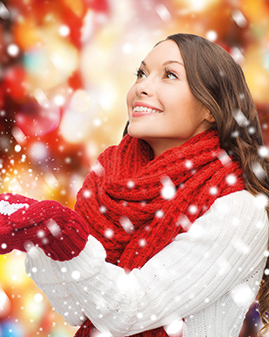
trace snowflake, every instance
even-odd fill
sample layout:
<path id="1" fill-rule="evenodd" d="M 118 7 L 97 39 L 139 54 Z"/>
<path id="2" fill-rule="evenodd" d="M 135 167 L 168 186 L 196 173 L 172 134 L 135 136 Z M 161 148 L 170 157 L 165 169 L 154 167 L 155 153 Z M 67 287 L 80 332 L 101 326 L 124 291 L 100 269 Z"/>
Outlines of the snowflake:
<path id="1" fill-rule="evenodd" d="M 112 229 L 106 229 L 104 235 L 105 237 L 109 239 L 113 237 L 114 235 L 114 233 Z"/>
<path id="2" fill-rule="evenodd" d="M 266 177 L 266 173 L 260 164 L 261 163 L 255 162 L 253 163 L 252 163 L 251 167 L 253 172 L 258 179 L 262 179 Z"/>
<path id="3" fill-rule="evenodd" d="M 245 284 L 238 284 L 240 285 L 236 285 L 230 292 L 230 294 L 236 304 L 240 307 L 247 304 L 251 303 L 255 298 L 255 295 L 249 285 Z"/>
<path id="4" fill-rule="evenodd" d="M 129 188 L 133 188 L 135 185 L 136 184 L 132 181 L 128 181 L 127 184 L 128 189 Z"/>
<path id="5" fill-rule="evenodd" d="M 161 218 L 163 217 L 164 213 L 162 210 L 158 210 L 156 213 L 156 217 Z"/>
<path id="6" fill-rule="evenodd" d="M 52 219 L 51 219 L 47 221 L 46 225 L 48 229 L 54 237 L 59 237 L 61 234 L 61 229 L 57 223 Z"/>
<path id="7" fill-rule="evenodd" d="M 217 155 L 223 166 L 225 166 L 231 162 L 231 159 L 225 150 L 219 150 Z"/>
<path id="8" fill-rule="evenodd" d="M 85 198 L 89 198 L 91 195 L 91 191 L 87 189 L 83 190 L 83 195 Z"/>
<path id="9" fill-rule="evenodd" d="M 212 195 L 216 195 L 218 192 L 218 188 L 215 186 L 213 186 L 209 188 L 209 193 Z"/>
<path id="10" fill-rule="evenodd" d="M 188 231 L 190 227 L 192 224 L 188 218 L 185 214 L 180 214 L 176 223 L 177 226 L 182 226 L 182 228 L 186 231 Z"/>
<path id="11" fill-rule="evenodd" d="M 173 198 L 175 196 L 176 192 L 176 188 L 173 183 L 169 177 L 164 177 L 166 178 L 161 179 L 161 184 L 162 182 L 163 188 L 161 190 L 161 195 L 164 199 L 169 200 Z"/>
<path id="12" fill-rule="evenodd" d="M 150 315 L 152 316 L 150 317 L 152 321 L 155 321 L 157 318 L 157 316 L 153 314 L 154 315 Z"/>
<path id="13" fill-rule="evenodd" d="M 146 245 L 146 240 L 144 239 L 140 239 L 139 244 L 142 248 L 143 247 Z"/>
<path id="14" fill-rule="evenodd" d="M 17 45 L 13 43 L 14 44 L 10 44 L 7 48 L 7 51 L 10 56 L 14 56 L 14 57 L 18 55 L 20 51 L 18 46 Z"/>
<path id="15" fill-rule="evenodd" d="M 73 279 L 78 280 L 80 277 L 80 272 L 78 271 L 73 271 L 71 275 Z"/>
<path id="16" fill-rule="evenodd" d="M 192 214 L 193 214 L 197 213 L 198 209 L 196 205 L 190 205 L 188 209 L 188 211 Z"/>
<path id="17" fill-rule="evenodd" d="M 236 250 L 237 250 L 243 254 L 248 254 L 249 252 L 249 248 L 250 250 L 249 246 L 248 246 L 238 237 L 239 238 L 234 238 L 231 243 L 232 243 L 232 244 Z"/>
<path id="18" fill-rule="evenodd" d="M 129 219 L 129 218 L 124 216 L 120 218 L 119 221 L 121 225 L 128 234 L 131 234 L 129 233 L 133 232 L 134 228 L 132 223 Z"/>
<path id="19" fill-rule="evenodd" d="M 95 175 L 101 176 L 104 172 L 104 168 L 98 160 L 97 160 L 95 164 L 92 168 L 92 170 L 97 174 Z"/>
<path id="20" fill-rule="evenodd" d="M 247 126 L 249 125 L 249 121 L 248 120 L 240 109 L 235 109 L 233 113 L 233 116 L 236 121 L 238 124 L 238 125 L 242 127 Z"/>
<path id="21" fill-rule="evenodd" d="M 28 253 L 34 246 L 34 244 L 30 241 L 26 241 L 24 244 L 24 248 Z"/>
<path id="22" fill-rule="evenodd" d="M 106 211 L 106 207 L 104 206 L 100 206 L 100 208 L 99 208 L 101 213 L 104 214 Z"/>
<path id="23" fill-rule="evenodd" d="M 268 157 L 269 153 L 269 151 L 267 147 L 265 146 L 260 146 L 258 150 L 258 155 L 263 158 L 266 157 Z"/>
<path id="24" fill-rule="evenodd" d="M 255 134 L 256 130 L 253 126 L 250 126 L 248 129 L 249 134 L 251 135 Z"/>
<path id="25" fill-rule="evenodd" d="M 185 163 L 185 167 L 189 169 L 193 167 L 193 164 L 191 160 L 186 160 Z"/>
<path id="26" fill-rule="evenodd" d="M 206 38 L 211 41 L 215 41 L 216 40 L 218 36 L 216 31 L 212 30 L 208 31 L 206 34 Z"/>
<path id="27" fill-rule="evenodd" d="M 269 255 L 269 251 L 267 250 L 265 251 L 264 252 L 264 256 L 268 257 Z"/>
<path id="28" fill-rule="evenodd" d="M 174 321 L 168 325 L 164 326 L 164 329 L 169 336 L 172 336 L 177 335 L 182 331 L 183 325 L 183 321 L 180 319 Z"/>
<path id="29" fill-rule="evenodd" d="M 38 293 L 34 296 L 34 300 L 37 302 L 42 302 L 43 298 L 42 294 Z"/>
<path id="30" fill-rule="evenodd" d="M 233 174 L 229 174 L 228 176 L 227 174 L 226 181 L 228 185 L 234 185 L 236 183 L 237 179 L 235 175 Z"/>
<path id="31" fill-rule="evenodd" d="M 258 206 L 262 208 L 264 208 L 268 206 L 268 199 L 267 195 L 266 195 L 262 193 L 260 194 L 259 194 L 255 196 L 255 200 L 257 205 Z"/>
<path id="32" fill-rule="evenodd" d="M 45 237 L 45 231 L 43 230 L 38 230 L 37 232 L 37 236 L 38 238 L 42 238 Z"/>
<path id="33" fill-rule="evenodd" d="M 243 14 L 239 9 L 233 9 L 231 14 L 233 19 L 240 28 L 245 28 L 247 26 L 248 22 L 246 18 Z"/>

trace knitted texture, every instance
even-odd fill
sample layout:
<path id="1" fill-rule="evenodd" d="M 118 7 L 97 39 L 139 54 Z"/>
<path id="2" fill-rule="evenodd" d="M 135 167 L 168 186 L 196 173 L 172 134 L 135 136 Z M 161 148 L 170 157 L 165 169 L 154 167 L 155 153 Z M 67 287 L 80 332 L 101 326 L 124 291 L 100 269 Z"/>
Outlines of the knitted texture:
<path id="1" fill-rule="evenodd" d="M 82 251 L 86 244 L 89 232 L 87 226 L 82 218 L 77 213 L 53 200 L 40 201 L 15 194 L 8 193 L 0 195 L 0 235 L 1 239 L 0 254 L 5 254 L 15 249 L 26 252 L 31 246 L 36 245 L 43 249 L 46 255 L 50 257 L 54 260 L 62 261 L 69 260 L 76 256 Z"/>
<path id="2" fill-rule="evenodd" d="M 169 149 L 155 158 L 149 145 L 142 140 L 126 135 L 118 146 L 112 146 L 100 155 L 96 165 L 86 178 L 82 187 L 78 194 L 75 209 L 88 223 L 90 234 L 97 238 L 105 247 L 107 254 L 107 261 L 128 270 L 142 267 L 150 258 L 156 254 L 172 241 L 178 234 L 186 232 L 194 221 L 206 212 L 217 198 L 244 189 L 241 165 L 227 155 L 220 147 L 217 131 L 207 131 L 197 135 L 186 142 L 182 146 Z M 87 319 L 77 332 L 76 337 L 89 337 L 94 330 L 94 326 Z M 136 335 L 141 337 L 168 336 L 162 327 L 151 331 L 147 331 Z"/>

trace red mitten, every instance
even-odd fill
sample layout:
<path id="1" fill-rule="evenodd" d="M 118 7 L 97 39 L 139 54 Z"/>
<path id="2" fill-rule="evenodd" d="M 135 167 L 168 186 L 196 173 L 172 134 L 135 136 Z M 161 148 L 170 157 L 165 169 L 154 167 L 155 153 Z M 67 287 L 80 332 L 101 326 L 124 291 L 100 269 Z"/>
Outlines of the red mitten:
<path id="1" fill-rule="evenodd" d="M 69 208 L 63 206 L 58 202 L 51 200 L 39 201 L 19 195 L 7 193 L 0 195 L 0 254 L 6 254 L 15 249 L 26 252 L 34 245 L 42 248 L 46 255 L 50 257 L 54 260 L 63 261 L 69 260 L 78 255 L 82 251 L 86 244 L 89 233 L 88 226 L 80 216 L 74 211 Z"/>

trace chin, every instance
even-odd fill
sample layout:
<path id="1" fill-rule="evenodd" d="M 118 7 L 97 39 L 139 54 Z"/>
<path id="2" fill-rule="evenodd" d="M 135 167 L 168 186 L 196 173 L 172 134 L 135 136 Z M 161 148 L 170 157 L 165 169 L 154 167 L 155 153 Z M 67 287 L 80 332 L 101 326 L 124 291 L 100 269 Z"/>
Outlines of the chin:
<path id="1" fill-rule="evenodd" d="M 146 140 L 146 138 L 156 137 L 156 134 L 152 133 L 152 136 L 149 131 L 150 131 L 149 128 L 148 128 L 144 130 L 143 129 L 141 126 L 137 125 L 129 124 L 128 129 L 128 134 L 133 137 L 136 138 L 140 138 Z"/>

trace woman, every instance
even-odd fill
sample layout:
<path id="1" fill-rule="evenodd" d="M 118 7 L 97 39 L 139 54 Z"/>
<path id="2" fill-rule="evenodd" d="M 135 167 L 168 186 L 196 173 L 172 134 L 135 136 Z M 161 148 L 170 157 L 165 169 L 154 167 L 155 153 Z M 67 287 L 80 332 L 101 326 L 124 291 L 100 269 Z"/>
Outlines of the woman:
<path id="1" fill-rule="evenodd" d="M 0 203 L 2 239 L 1 254 L 16 249 L 27 251 L 26 270 L 44 292 L 57 311 L 72 325 L 81 325 L 75 336 L 98 336 L 100 331 L 106 336 L 167 336 L 166 326 L 183 319 L 183 337 L 238 336 L 246 313 L 259 290 L 260 313 L 266 330 L 268 326 L 265 313 L 268 308 L 267 295 L 268 281 L 264 272 L 267 257 L 268 235 L 267 197 L 268 193 L 268 161 L 265 155 L 257 113 L 240 66 L 220 47 L 198 36 L 178 33 L 157 44 L 142 62 L 137 74 L 137 80 L 127 95 L 128 121 L 123 139 L 119 145 L 110 147 L 99 156 L 97 163 L 87 177 L 78 195 L 74 212 L 53 201 L 37 201 L 17 195 L 4 194 Z"/>

